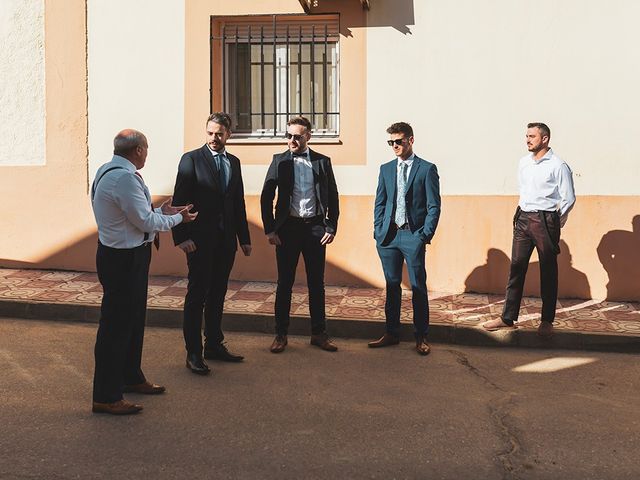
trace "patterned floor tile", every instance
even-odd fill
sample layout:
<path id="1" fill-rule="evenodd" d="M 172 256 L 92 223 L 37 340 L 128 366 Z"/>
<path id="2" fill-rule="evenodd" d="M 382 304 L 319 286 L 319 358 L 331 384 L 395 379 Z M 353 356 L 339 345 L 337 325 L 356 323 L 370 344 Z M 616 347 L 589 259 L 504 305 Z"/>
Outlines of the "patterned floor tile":
<path id="1" fill-rule="evenodd" d="M 63 303 L 68 300 L 76 294 L 73 292 L 68 292 L 52 290 L 44 290 L 30 297 L 30 300 L 45 301 L 51 301 L 57 303 Z"/>
<path id="2" fill-rule="evenodd" d="M 49 272 L 39 278 L 42 280 L 52 280 L 61 281 L 65 282 L 70 281 L 82 275 L 82 272 L 72 272 L 52 271 L 54 272 Z"/>
<path id="3" fill-rule="evenodd" d="M 275 284 L 262 282 L 247 282 L 241 289 L 243 291 L 258 292 L 275 293 Z"/>
<path id="4" fill-rule="evenodd" d="M 237 291 L 232 295 L 228 298 L 234 301 L 239 301 L 244 300 L 253 301 L 264 302 L 274 295 L 271 291 L 258 291 L 248 290 L 244 289 Z"/>
<path id="5" fill-rule="evenodd" d="M 0 298 L 57 303 L 73 303 L 99 306 L 102 298 L 102 288 L 95 273 L 69 272 L 42 270 L 0 269 Z M 640 335 L 640 302 L 616 302 L 570 299 L 560 299 L 558 303 L 555 326 L 557 330 Z M 441 292 L 429 292 L 430 306 L 430 319 L 432 323 L 474 326 L 501 314 L 505 296 L 463 293 L 454 295 Z M 325 290 L 325 307 L 327 316 L 331 318 L 347 318 L 355 320 L 375 320 L 383 322 L 385 317 L 384 307 L 385 289 L 327 286 Z M 230 313 L 256 313 L 274 315 L 275 283 L 230 281 L 224 310 Z M 168 276 L 150 277 L 149 286 L 148 305 L 152 308 L 182 309 L 188 281 L 184 278 Z M 517 328 L 536 329 L 540 321 L 541 299 L 533 297 L 524 297 Z M 291 314 L 309 317 L 307 286 L 296 284 L 293 288 Z M 402 289 L 401 323 L 412 324 L 412 292 L 408 289 Z"/>
<path id="6" fill-rule="evenodd" d="M 181 287 L 172 286 L 165 288 L 160 291 L 155 295 L 160 296 L 166 296 L 183 297 L 185 296 L 187 292 L 187 288 L 185 287 Z"/>
<path id="7" fill-rule="evenodd" d="M 38 270 L 14 270 L 13 272 L 6 276 L 6 278 L 15 278 L 32 279 L 36 279 L 40 278 L 50 272 Z"/>
<path id="8" fill-rule="evenodd" d="M 181 279 L 179 277 L 165 276 L 150 276 L 149 279 L 149 286 L 161 286 L 168 287 L 172 286 Z"/>
<path id="9" fill-rule="evenodd" d="M 80 281 L 85 281 L 90 282 L 99 283 L 99 281 L 96 273 L 83 273 L 79 276 L 74 278 L 76 279 L 73 280 Z"/>

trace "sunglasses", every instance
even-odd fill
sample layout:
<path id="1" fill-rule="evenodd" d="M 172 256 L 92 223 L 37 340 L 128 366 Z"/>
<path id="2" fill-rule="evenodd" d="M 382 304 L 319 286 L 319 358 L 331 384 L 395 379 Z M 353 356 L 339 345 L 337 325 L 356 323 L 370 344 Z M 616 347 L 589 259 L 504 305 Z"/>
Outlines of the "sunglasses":
<path id="1" fill-rule="evenodd" d="M 387 143 L 389 146 L 393 146 L 394 144 L 399 146 L 402 145 L 402 144 L 406 138 L 400 138 L 398 139 L 392 140 L 388 140 Z"/>
<path id="2" fill-rule="evenodd" d="M 305 135 L 301 135 L 295 134 L 286 133 L 285 136 L 286 139 L 289 140 L 293 139 L 294 141 L 298 142 L 305 137 Z"/>

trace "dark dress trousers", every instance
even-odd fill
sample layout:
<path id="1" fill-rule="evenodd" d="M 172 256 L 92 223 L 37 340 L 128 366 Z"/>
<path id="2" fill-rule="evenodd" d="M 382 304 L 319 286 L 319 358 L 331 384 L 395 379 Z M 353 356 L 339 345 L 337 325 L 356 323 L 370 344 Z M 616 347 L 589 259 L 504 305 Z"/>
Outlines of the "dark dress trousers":
<path id="1" fill-rule="evenodd" d="M 277 335 L 286 335 L 289 327 L 292 289 L 295 279 L 296 268 L 301 253 L 304 261 L 309 292 L 309 307 L 311 319 L 312 335 L 326 332 L 324 274 L 326 247 L 319 242 L 326 232 L 336 235 L 339 213 L 339 196 L 330 158 L 310 149 L 309 156 L 313 171 L 314 190 L 316 203 L 316 216 L 302 219 L 290 215 L 291 201 L 294 185 L 294 173 L 293 156 L 290 151 L 274 155 L 267 173 L 261 196 L 261 211 L 265 234 L 276 232 L 280 238 L 283 245 L 276 246 L 276 255 L 278 274 L 275 309 L 276 331 Z M 277 197 L 274 216 L 274 200 L 277 190 Z"/>
<path id="2" fill-rule="evenodd" d="M 541 320 L 552 323 L 555 319 L 558 285 L 558 275 L 557 256 L 560 250 L 559 245 L 561 227 L 560 215 L 555 211 L 522 212 L 518 206 L 514 216 L 513 225 L 512 258 L 502 317 L 505 324 L 512 325 L 516 322 L 518 318 L 525 280 L 530 258 L 534 247 L 537 251 L 539 259 L 542 308 Z"/>
<path id="3" fill-rule="evenodd" d="M 386 281 L 386 294 L 385 311 L 387 332 L 395 336 L 399 336 L 400 330 L 402 264 L 406 262 L 412 290 L 414 332 L 417 338 L 426 336 L 429 323 L 429 318 L 425 262 L 425 245 L 429 243 L 435 233 L 441 210 L 441 202 L 439 190 L 439 178 L 436 166 L 415 156 L 407 180 L 405 201 L 408 224 L 404 229 L 399 229 L 395 223 L 397 178 L 397 158 L 381 166 L 374 208 L 374 234 Z"/>
<path id="4" fill-rule="evenodd" d="M 243 184 L 239 159 L 226 151 L 226 155 L 230 163 L 230 176 L 225 190 L 221 184 L 220 175 L 214 157 L 208 145 L 186 153 L 180 160 L 172 202 L 177 205 L 193 204 L 198 215 L 195 221 L 174 227 L 172 231 L 175 246 L 190 238 L 196 244 L 196 251 L 187 254 L 188 274 L 188 286 L 184 307 L 183 332 L 188 353 L 201 354 L 203 349 L 201 333 L 203 312 L 205 323 L 205 343 L 215 345 L 224 339 L 221 325 L 224 303 L 230 272 L 234 262 L 238 241 L 243 245 L 251 244 L 246 212 Z"/>

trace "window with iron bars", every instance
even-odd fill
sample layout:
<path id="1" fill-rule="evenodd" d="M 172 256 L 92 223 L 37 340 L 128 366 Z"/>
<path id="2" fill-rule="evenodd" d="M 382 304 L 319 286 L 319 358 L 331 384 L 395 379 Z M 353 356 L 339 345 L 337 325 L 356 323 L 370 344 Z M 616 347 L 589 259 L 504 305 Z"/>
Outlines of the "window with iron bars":
<path id="1" fill-rule="evenodd" d="M 232 129 L 235 137 L 282 137 L 286 132 L 286 122 L 292 116 L 303 115 L 312 122 L 314 136 L 336 137 L 339 133 L 339 23 L 338 15 L 308 16 L 286 15 L 274 15 L 267 17 L 220 17 L 212 19 L 212 110 L 216 109 L 215 94 L 219 95 L 218 105 L 231 116 L 233 124 Z M 215 84 L 223 91 L 215 92 Z M 217 83 L 214 75 L 220 75 Z"/>

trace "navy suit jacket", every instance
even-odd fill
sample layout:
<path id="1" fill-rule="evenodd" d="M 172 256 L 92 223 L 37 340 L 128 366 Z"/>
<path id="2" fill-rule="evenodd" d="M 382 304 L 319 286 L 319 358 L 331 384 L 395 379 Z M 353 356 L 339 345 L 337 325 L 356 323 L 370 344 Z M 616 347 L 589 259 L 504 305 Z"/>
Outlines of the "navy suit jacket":
<path id="1" fill-rule="evenodd" d="M 251 244 L 246 212 L 243 183 L 239 159 L 227 151 L 226 154 L 231 166 L 231 173 L 225 193 L 221 191 L 219 174 L 214 165 L 215 160 L 208 146 L 204 146 L 198 149 L 185 153 L 180 160 L 173 197 L 173 204 L 178 205 L 194 204 L 193 211 L 199 212 L 196 220 L 187 224 L 181 223 L 172 229 L 175 246 L 190 238 L 197 244 L 204 245 L 211 244 L 222 227 L 224 242 L 227 248 L 236 251 L 238 240 L 242 246 Z"/>
<path id="2" fill-rule="evenodd" d="M 441 212 L 441 203 L 438 172 L 434 164 L 415 156 L 409 174 L 405 199 L 408 221 L 411 232 L 418 237 L 425 243 L 429 243 L 434 236 Z M 396 208 L 397 174 L 397 158 L 380 166 L 380 171 L 374 209 L 374 238 L 378 244 L 384 246 L 391 241 Z"/>

